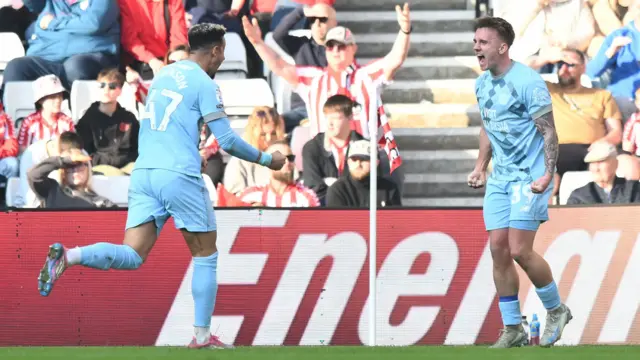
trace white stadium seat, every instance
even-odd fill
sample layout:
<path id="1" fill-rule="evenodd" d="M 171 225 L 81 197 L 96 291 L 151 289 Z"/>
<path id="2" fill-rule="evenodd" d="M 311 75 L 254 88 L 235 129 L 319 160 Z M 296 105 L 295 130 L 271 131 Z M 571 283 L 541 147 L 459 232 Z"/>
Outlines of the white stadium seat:
<path id="1" fill-rule="evenodd" d="M 20 177 L 12 177 L 7 180 L 6 188 L 6 192 L 5 197 L 7 207 L 13 207 L 16 199 L 19 195 L 20 191 Z"/>
<path id="2" fill-rule="evenodd" d="M 120 207 L 126 207 L 128 203 L 128 192 L 130 177 L 128 176 L 115 176 L 93 175 L 91 184 L 93 189 L 97 194 L 106 198 L 117 204 Z"/>
<path id="3" fill-rule="evenodd" d="M 17 34 L 13 33 L 0 33 L 0 44 L 2 44 L 0 47 L 0 70 L 5 70 L 7 63 L 15 58 L 17 58 L 25 56 L 25 50 L 23 45 L 20 39 Z"/>
<path id="4" fill-rule="evenodd" d="M 18 82 L 9 82 L 5 84 L 4 95 L 4 99 L 3 103 L 7 114 L 14 122 L 18 119 L 28 116 L 35 111 L 35 106 L 33 89 L 31 81 L 22 81 Z"/>
<path id="5" fill-rule="evenodd" d="M 103 90 L 99 88 L 99 84 L 97 81 L 89 80 L 78 80 L 73 83 L 70 98 L 70 105 L 74 122 L 77 123 L 89 108 L 91 104 L 99 100 L 100 95 Z M 138 113 L 134 90 L 126 83 L 118 100 L 121 106 L 138 116 Z"/>
<path id="6" fill-rule="evenodd" d="M 574 190 L 583 186 L 587 184 L 592 181 L 592 174 L 588 171 L 572 171 L 564 173 L 561 181 L 559 191 L 559 205 L 566 205 L 568 199 L 571 194 Z"/>
<path id="7" fill-rule="evenodd" d="M 274 98 L 267 82 L 263 79 L 244 79 L 242 80 L 220 80 L 215 82 L 219 85 L 221 91 L 226 113 L 230 116 L 246 116 L 250 115 L 255 107 L 260 106 L 274 107 Z"/>
<path id="8" fill-rule="evenodd" d="M 248 68 L 247 64 L 246 49 L 239 35 L 235 33 L 226 33 L 225 36 L 226 45 L 225 50 L 225 60 L 221 65 L 216 76 L 216 80 L 223 79 L 242 79 L 247 78 Z"/>

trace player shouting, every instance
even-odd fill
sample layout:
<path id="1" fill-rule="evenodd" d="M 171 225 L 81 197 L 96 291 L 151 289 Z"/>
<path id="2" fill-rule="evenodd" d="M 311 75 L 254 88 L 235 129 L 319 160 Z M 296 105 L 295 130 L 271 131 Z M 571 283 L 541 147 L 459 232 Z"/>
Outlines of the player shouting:
<path id="1" fill-rule="evenodd" d="M 510 59 L 509 50 L 515 38 L 513 27 L 501 18 L 485 17 L 477 20 L 475 27 L 474 50 L 483 72 L 476 81 L 476 94 L 482 119 L 479 154 L 475 168 L 468 178 L 468 185 L 474 188 L 486 187 L 483 210 L 485 225 L 489 234 L 493 265 L 493 277 L 499 297 L 499 307 L 505 327 L 493 348 L 507 348 L 527 344 L 527 335 L 521 324 L 520 304 L 518 299 L 519 279 L 513 260 L 525 271 L 536 288 L 537 293 L 547 311 L 546 324 L 540 345 L 547 347 L 552 345 L 560 339 L 565 326 L 572 318 L 569 308 L 562 303 L 549 266 L 542 256 L 533 251 L 533 242 L 539 225 L 548 219 L 548 203 L 553 190 L 553 179 L 558 153 L 558 140 L 554 124 L 551 99 L 545 83 L 538 73 L 522 64 Z M 490 178 L 486 182 L 486 172 L 490 159 L 494 163 Z"/>
<path id="2" fill-rule="evenodd" d="M 51 246 L 44 266 L 39 275 L 39 291 L 44 297 L 49 295 L 55 283 L 69 266 L 77 265 L 104 270 L 112 269 L 127 270 L 137 269 L 142 265 L 154 244 L 160 231 L 170 216 L 174 218 L 176 226 L 181 232 L 193 256 L 192 294 L 195 307 L 194 338 L 188 346 L 193 348 L 216 347 L 230 348 L 209 332 L 217 291 L 217 270 L 216 221 L 208 192 L 201 175 L 201 158 L 198 151 L 200 118 L 206 123 L 224 150 L 236 157 L 278 170 L 285 164 L 285 157 L 279 152 L 268 154 L 257 150 L 245 142 L 232 130 L 223 105 L 220 90 L 212 78 L 223 61 L 225 48 L 224 27 L 211 24 L 199 24 L 191 28 L 188 35 L 191 52 L 188 59 L 164 67 L 153 80 L 146 103 L 145 115 L 141 115 L 141 125 L 139 137 L 139 156 L 132 174 L 129 191 L 128 214 L 123 244 L 99 243 L 79 248 L 67 249 L 58 243 Z"/>

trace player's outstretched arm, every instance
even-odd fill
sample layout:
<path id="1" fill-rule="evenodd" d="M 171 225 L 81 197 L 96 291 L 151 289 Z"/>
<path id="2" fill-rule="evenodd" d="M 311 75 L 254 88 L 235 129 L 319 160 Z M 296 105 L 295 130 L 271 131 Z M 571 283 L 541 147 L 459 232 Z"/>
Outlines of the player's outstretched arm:
<path id="1" fill-rule="evenodd" d="M 557 160 L 559 151 L 559 147 L 558 138 L 555 126 L 553 112 L 551 111 L 534 120 L 535 126 L 544 138 L 544 152 L 546 175 L 551 177 L 555 174 Z"/>
<path id="2" fill-rule="evenodd" d="M 207 122 L 209 128 L 217 140 L 221 148 L 231 155 L 243 160 L 262 165 L 273 169 L 278 170 L 285 164 L 280 158 L 276 162 L 271 154 L 260 151 L 246 142 L 230 127 L 230 123 L 227 117 L 223 117 Z"/>

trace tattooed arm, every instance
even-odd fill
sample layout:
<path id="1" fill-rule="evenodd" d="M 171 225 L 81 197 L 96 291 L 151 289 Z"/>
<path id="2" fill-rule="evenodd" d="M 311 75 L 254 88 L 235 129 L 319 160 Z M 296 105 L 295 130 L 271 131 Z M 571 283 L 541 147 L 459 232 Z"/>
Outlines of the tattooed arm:
<path id="1" fill-rule="evenodd" d="M 479 143 L 479 154 L 476 163 L 475 170 L 485 172 L 487 169 L 490 161 L 492 157 L 492 150 L 490 142 L 483 125 L 480 130 Z"/>
<path id="2" fill-rule="evenodd" d="M 546 174 L 548 176 L 553 176 L 556 170 L 556 166 L 559 150 L 558 138 L 555 126 L 553 112 L 551 111 L 533 120 L 536 127 L 542 135 L 544 139 L 544 151 Z"/>

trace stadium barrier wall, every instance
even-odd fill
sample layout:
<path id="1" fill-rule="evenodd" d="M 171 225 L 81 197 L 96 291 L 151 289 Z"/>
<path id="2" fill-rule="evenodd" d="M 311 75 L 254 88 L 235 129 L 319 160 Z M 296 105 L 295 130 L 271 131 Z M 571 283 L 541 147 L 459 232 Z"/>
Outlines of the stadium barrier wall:
<path id="1" fill-rule="evenodd" d="M 368 210 L 222 210 L 217 211 L 220 250 L 218 299 L 212 323 L 212 332 L 237 345 L 359 345 L 367 342 L 368 254 Z M 36 278 L 50 242 L 84 245 L 98 241 L 120 242 L 127 214 L 122 211 L 89 212 L 16 212 L 0 214 L 0 265 L 0 345 L 184 345 L 191 340 L 193 307 L 190 293 L 191 257 L 178 231 L 169 222 L 146 263 L 137 271 L 106 272 L 76 267 L 67 272 L 47 299 L 38 295 Z M 443 344 L 484 344 L 496 340 L 501 324 L 493 282 L 490 252 L 480 210 L 385 210 L 378 212 L 378 344 L 383 345 Z M 637 277 L 640 272 L 640 207 L 612 207 L 604 208 L 551 208 L 551 221 L 543 225 L 534 246 L 549 261 L 564 301 L 572 308 L 574 318 L 564 332 L 561 344 L 640 344 L 640 282 Z M 522 310 L 528 316 L 545 313 L 529 281 L 520 273 Z"/>

